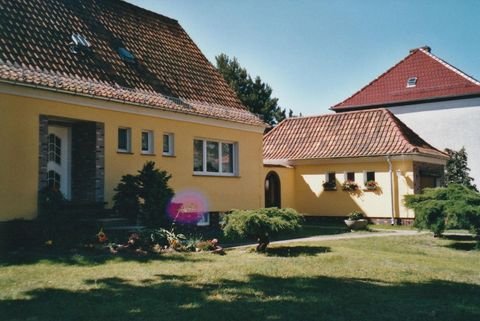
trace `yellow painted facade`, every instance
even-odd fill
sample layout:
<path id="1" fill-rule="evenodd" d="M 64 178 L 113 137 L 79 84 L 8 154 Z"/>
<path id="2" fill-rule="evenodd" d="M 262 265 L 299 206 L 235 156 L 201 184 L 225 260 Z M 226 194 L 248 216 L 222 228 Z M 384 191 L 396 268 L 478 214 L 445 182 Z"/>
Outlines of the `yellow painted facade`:
<path id="1" fill-rule="evenodd" d="M 413 160 L 392 161 L 392 167 L 393 195 L 390 186 L 389 166 L 385 157 L 378 160 L 365 162 L 360 162 L 356 159 L 345 160 L 336 163 L 332 161 L 327 163 L 297 164 L 290 168 L 283 167 L 265 166 L 264 175 L 273 170 L 279 175 L 281 183 L 282 207 L 293 207 L 302 214 L 314 216 L 345 216 L 356 209 L 373 218 L 392 218 L 392 194 L 394 197 L 395 217 L 405 219 L 414 217 L 413 211 L 403 207 L 403 195 L 414 194 L 414 187 Z M 346 172 L 355 172 L 355 181 L 360 187 L 357 192 L 348 192 L 342 190 L 341 186 L 345 179 Z M 375 179 L 379 185 L 379 189 L 375 191 L 366 190 L 364 184 L 366 171 L 375 172 Z M 335 173 L 337 189 L 332 191 L 325 190 L 322 185 L 326 180 L 326 173 Z"/>
<path id="2" fill-rule="evenodd" d="M 117 111 L 112 108 L 97 108 L 98 99 L 82 98 L 86 103 L 92 102 L 93 107 L 40 97 L 29 97 L 3 93 L 0 97 L 0 118 L 2 122 L 0 129 L 0 140 L 2 144 L 0 155 L 0 222 L 18 218 L 31 219 L 37 216 L 37 195 L 39 183 L 39 115 L 80 120 L 100 122 L 104 124 L 105 132 L 105 180 L 104 197 L 108 208 L 112 206 L 113 190 L 118 183 L 122 175 L 136 173 L 146 161 L 155 161 L 158 167 L 167 171 L 173 176 L 169 184 L 177 192 L 186 189 L 198 190 L 206 196 L 210 211 L 227 211 L 233 208 L 246 209 L 258 208 L 263 206 L 262 128 L 253 128 L 246 125 L 195 116 L 187 116 L 182 120 L 159 116 L 153 117 L 147 113 L 148 109 L 144 107 L 105 102 L 108 106 L 119 107 Z M 236 143 L 238 147 L 238 175 L 234 177 L 202 176 L 193 176 L 193 138 L 205 138 Z M 117 134 L 119 126 L 131 128 L 131 154 L 117 153 Z M 141 155 L 141 130 L 149 130 L 154 132 L 154 156 Z M 174 133 L 174 157 L 162 156 L 162 139 L 164 133 Z M 121 107 L 131 112 L 122 112 Z M 41 95 L 42 91 L 35 90 Z"/>

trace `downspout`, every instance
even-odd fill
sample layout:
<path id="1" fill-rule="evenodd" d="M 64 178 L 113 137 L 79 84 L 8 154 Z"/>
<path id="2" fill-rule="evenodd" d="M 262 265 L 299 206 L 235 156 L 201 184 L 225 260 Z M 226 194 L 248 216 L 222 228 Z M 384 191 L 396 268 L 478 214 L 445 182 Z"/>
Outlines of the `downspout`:
<path id="1" fill-rule="evenodd" d="M 396 211 L 395 207 L 394 190 L 392 172 L 392 165 L 390 157 L 392 156 L 388 155 L 387 156 L 387 161 L 389 168 L 390 187 L 391 197 L 391 225 L 395 225 L 395 221 Z"/>

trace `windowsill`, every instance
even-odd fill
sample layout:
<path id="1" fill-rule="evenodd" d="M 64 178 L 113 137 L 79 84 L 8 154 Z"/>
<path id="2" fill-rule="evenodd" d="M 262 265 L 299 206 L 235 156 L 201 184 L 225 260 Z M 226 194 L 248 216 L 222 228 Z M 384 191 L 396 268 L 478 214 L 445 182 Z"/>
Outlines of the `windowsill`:
<path id="1" fill-rule="evenodd" d="M 163 157 L 169 157 L 174 158 L 177 156 L 173 154 L 162 154 Z"/>
<path id="2" fill-rule="evenodd" d="M 126 154 L 133 155 L 134 153 L 130 151 L 122 150 L 117 150 L 117 153 L 120 154 Z"/>
<path id="3" fill-rule="evenodd" d="M 240 176 L 235 174 L 227 174 L 209 173 L 204 173 L 194 172 L 192 176 L 209 177 L 214 177 L 231 178 L 240 178 Z"/>
<path id="4" fill-rule="evenodd" d="M 145 156 L 156 156 L 156 154 L 151 152 L 141 152 L 140 155 Z"/>

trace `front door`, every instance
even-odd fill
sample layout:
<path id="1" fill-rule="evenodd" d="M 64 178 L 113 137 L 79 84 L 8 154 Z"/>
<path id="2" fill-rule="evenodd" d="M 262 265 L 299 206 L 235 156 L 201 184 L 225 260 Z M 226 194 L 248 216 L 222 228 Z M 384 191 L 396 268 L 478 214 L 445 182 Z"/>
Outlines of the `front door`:
<path id="1" fill-rule="evenodd" d="M 265 207 L 274 207 L 281 208 L 281 194 L 280 179 L 277 173 L 271 170 L 266 177 L 265 182 Z"/>
<path id="2" fill-rule="evenodd" d="M 57 189 L 60 190 L 66 199 L 71 199 L 71 130 L 69 127 L 59 126 L 48 126 L 48 161 L 47 165 L 48 185 Z"/>

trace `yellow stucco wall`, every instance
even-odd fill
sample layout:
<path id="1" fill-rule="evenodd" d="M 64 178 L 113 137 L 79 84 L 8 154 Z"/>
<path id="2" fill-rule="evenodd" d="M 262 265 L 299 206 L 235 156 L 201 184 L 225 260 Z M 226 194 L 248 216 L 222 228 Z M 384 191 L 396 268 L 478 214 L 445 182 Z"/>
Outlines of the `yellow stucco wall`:
<path id="1" fill-rule="evenodd" d="M 0 129 L 0 140 L 2 144 L 0 155 L 0 222 L 16 218 L 30 219 L 36 217 L 39 162 L 39 116 L 44 115 L 82 120 L 101 122 L 105 124 L 105 200 L 110 208 L 114 189 L 122 175 L 130 173 L 135 174 L 147 160 L 156 161 L 157 166 L 172 174 L 171 185 L 177 192 L 187 188 L 201 191 L 207 198 L 210 211 L 225 211 L 235 208 L 245 209 L 263 207 L 263 194 L 262 137 L 261 130 L 257 132 L 154 117 L 82 106 L 63 102 L 5 94 L 0 94 L 0 118 L 2 122 Z M 193 176 L 193 139 L 196 137 L 237 142 L 239 153 L 238 159 L 239 169 L 238 177 Z M 117 127 L 130 127 L 132 135 L 132 154 L 121 154 L 117 152 Z M 140 154 L 141 130 L 154 130 L 155 156 L 145 156 Z M 164 132 L 173 133 L 175 157 L 162 157 L 162 136 Z M 134 107 L 141 111 L 144 107 Z"/>
<path id="2" fill-rule="evenodd" d="M 339 163 L 308 165 L 296 165 L 291 169 L 285 168 L 265 167 L 265 176 L 268 171 L 273 170 L 279 174 L 282 187 L 282 198 L 287 197 L 289 205 L 281 203 L 283 208 L 291 205 L 301 213 L 314 216 L 346 216 L 350 211 L 358 210 L 370 217 L 379 218 L 391 218 L 391 191 L 387 160 L 361 163 L 355 160 L 349 163 Z M 394 195 L 397 218 L 414 218 L 414 212 L 403 207 L 403 196 L 407 194 L 413 194 L 413 169 L 412 160 L 392 161 L 392 168 L 394 184 Z M 341 185 L 344 181 L 344 172 L 355 172 L 355 180 L 360 187 L 359 192 L 351 193 L 341 190 Z M 367 191 L 364 187 L 364 171 L 374 171 L 376 180 L 380 187 L 378 191 Z M 325 191 L 322 185 L 325 181 L 325 175 L 329 172 L 336 172 L 337 191 Z"/>

